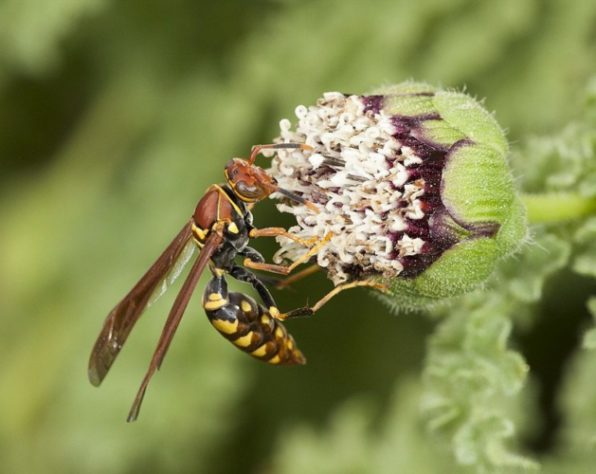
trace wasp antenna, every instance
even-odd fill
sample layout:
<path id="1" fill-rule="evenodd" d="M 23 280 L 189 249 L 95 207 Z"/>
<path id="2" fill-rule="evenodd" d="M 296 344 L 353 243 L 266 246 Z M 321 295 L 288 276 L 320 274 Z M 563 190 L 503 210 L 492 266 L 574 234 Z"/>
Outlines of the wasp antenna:
<path id="1" fill-rule="evenodd" d="M 312 202 L 303 198 L 292 192 L 281 188 L 277 187 L 276 191 L 289 199 L 298 203 L 304 205 L 317 214 L 320 213 L 320 209 Z"/>
<path id="2" fill-rule="evenodd" d="M 339 167 L 343 167 L 345 166 L 345 162 L 342 158 L 338 157 L 335 157 L 327 155 L 322 155 L 324 159 L 322 163 L 331 166 Z"/>
<path id="3" fill-rule="evenodd" d="M 251 150 L 251 154 L 248 161 L 252 165 L 255 161 L 257 156 L 265 149 L 299 149 L 307 151 L 312 151 L 315 149 L 310 146 L 305 144 L 291 143 L 281 143 L 277 144 L 273 144 L 257 145 L 253 146 Z"/>

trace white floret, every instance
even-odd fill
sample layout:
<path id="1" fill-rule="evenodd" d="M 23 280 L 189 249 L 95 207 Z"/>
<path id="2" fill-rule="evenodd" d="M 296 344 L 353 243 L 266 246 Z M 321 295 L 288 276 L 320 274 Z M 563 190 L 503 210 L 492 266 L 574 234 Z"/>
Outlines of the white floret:
<path id="1" fill-rule="evenodd" d="M 314 148 L 314 152 L 290 149 L 278 151 L 272 162 L 271 175 L 275 177 L 282 188 L 301 193 L 303 197 L 317 204 L 322 211 L 317 215 L 304 205 L 289 203 L 278 203 L 279 211 L 293 213 L 298 224 L 289 230 L 303 238 L 324 237 L 332 232 L 331 240 L 317 255 L 317 264 L 327 268 L 331 279 L 337 285 L 351 278 L 351 267 L 357 266 L 364 272 L 372 272 L 390 277 L 398 275 L 404 268 L 397 257 L 416 255 L 422 251 L 424 240 L 403 234 L 397 242 L 393 236 L 407 229 L 407 219 L 421 219 L 425 216 L 419 199 L 424 193 L 424 180 L 409 181 L 408 168 L 422 161 L 411 148 L 403 146 L 393 135 L 395 130 L 390 118 L 382 109 L 379 113 L 367 112 L 360 96 L 346 96 L 338 92 L 326 92 L 313 107 L 299 106 L 294 111 L 298 121 L 293 131 L 289 120 L 283 119 L 280 123 L 280 143 L 306 143 Z M 279 237 L 280 250 L 276 253 L 275 260 L 295 260 L 307 250 L 290 239 Z"/>

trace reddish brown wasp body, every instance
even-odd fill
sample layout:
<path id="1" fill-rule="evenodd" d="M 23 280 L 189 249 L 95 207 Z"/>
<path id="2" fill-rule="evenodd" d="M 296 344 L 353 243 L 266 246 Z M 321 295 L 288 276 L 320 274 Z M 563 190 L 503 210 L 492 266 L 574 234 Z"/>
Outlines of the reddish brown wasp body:
<path id="1" fill-rule="evenodd" d="M 161 284 L 175 268 L 188 246 L 198 246 L 201 250 L 173 304 L 149 367 L 128 416 L 128 422 L 136 419 L 149 381 L 162 362 L 199 278 L 208 265 L 213 276 L 204 293 L 203 306 L 212 325 L 236 346 L 254 357 L 272 364 L 303 364 L 305 359 L 280 321 L 288 317 L 312 314 L 312 308 L 302 308 L 286 313 L 279 311 L 268 289 L 248 268 L 286 274 L 315 255 L 325 240 L 318 242 L 304 241 L 280 228 L 257 229 L 253 227 L 252 206 L 275 192 L 302 203 L 318 212 L 315 206 L 292 193 L 277 186 L 275 180 L 253 163 L 262 149 L 297 148 L 309 150 L 307 145 L 279 144 L 254 146 L 249 160 L 233 159 L 225 168 L 226 183 L 210 186 L 197 205 L 193 215 L 170 244 L 140 280 L 108 315 L 91 354 L 88 373 L 91 383 L 97 386 L 102 382 L 135 324 Z M 261 254 L 247 245 L 250 238 L 282 235 L 304 244 L 308 249 L 305 255 L 288 266 L 267 264 Z M 225 274 L 253 286 L 264 304 L 257 304 L 251 297 L 238 293 L 228 293 Z M 245 258 L 242 266 L 235 262 L 237 255 Z"/>

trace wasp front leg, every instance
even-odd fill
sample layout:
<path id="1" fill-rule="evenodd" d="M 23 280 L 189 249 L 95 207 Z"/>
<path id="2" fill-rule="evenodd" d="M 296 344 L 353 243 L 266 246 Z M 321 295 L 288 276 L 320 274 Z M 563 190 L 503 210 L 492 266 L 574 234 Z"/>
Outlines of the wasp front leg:
<path id="1" fill-rule="evenodd" d="M 306 247 L 310 247 L 315 244 L 320 240 L 318 237 L 313 237 L 306 239 L 302 238 L 295 234 L 289 232 L 285 229 L 281 227 L 269 227 L 258 229 L 254 228 L 250 230 L 249 235 L 250 238 L 267 237 L 277 237 L 279 236 L 287 238 L 296 242 Z"/>

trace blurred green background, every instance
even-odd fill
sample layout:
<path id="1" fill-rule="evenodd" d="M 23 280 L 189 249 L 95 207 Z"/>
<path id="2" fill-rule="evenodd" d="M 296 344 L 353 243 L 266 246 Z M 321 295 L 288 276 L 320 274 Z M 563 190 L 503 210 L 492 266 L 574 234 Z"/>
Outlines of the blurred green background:
<path id="1" fill-rule="evenodd" d="M 246 156 L 253 144 L 271 142 L 281 117 L 292 118 L 295 105 L 312 103 L 324 91 L 364 92 L 382 85 L 412 79 L 462 89 L 485 100 L 516 143 L 529 134 L 549 133 L 576 116 L 585 85 L 596 70 L 596 3 L 592 0 L 475 0 L 361 1 L 225 0 L 214 2 L 183 0 L 0 0 L 0 473 L 78 473 L 197 472 L 201 473 L 354 472 L 459 472 L 445 452 L 430 455 L 416 412 L 427 339 L 435 323 L 423 314 L 393 314 L 364 291 L 342 294 L 312 320 L 296 320 L 287 325 L 310 361 L 306 367 L 280 368 L 260 364 L 233 348 L 210 327 L 195 296 L 160 373 L 153 379 L 138 423 L 125 424 L 125 417 L 150 358 L 175 291 L 163 296 L 144 316 L 100 390 L 86 381 L 87 357 L 104 318 L 180 228 L 209 184 L 222 181 L 222 167 L 231 156 Z M 276 295 L 283 309 L 315 301 L 330 285 L 321 275 Z M 268 201 L 255 210 L 257 226 L 289 224 Z M 548 453 L 550 434 L 537 433 L 525 449 Z M 529 334 L 522 343 L 539 355 L 542 334 Z M 271 243 L 255 244 L 268 256 L 275 249 Z M 569 291 L 588 292 L 583 282 Z M 540 403 L 548 418 L 551 402 Z M 364 461 L 374 451 L 375 465 Z"/>

